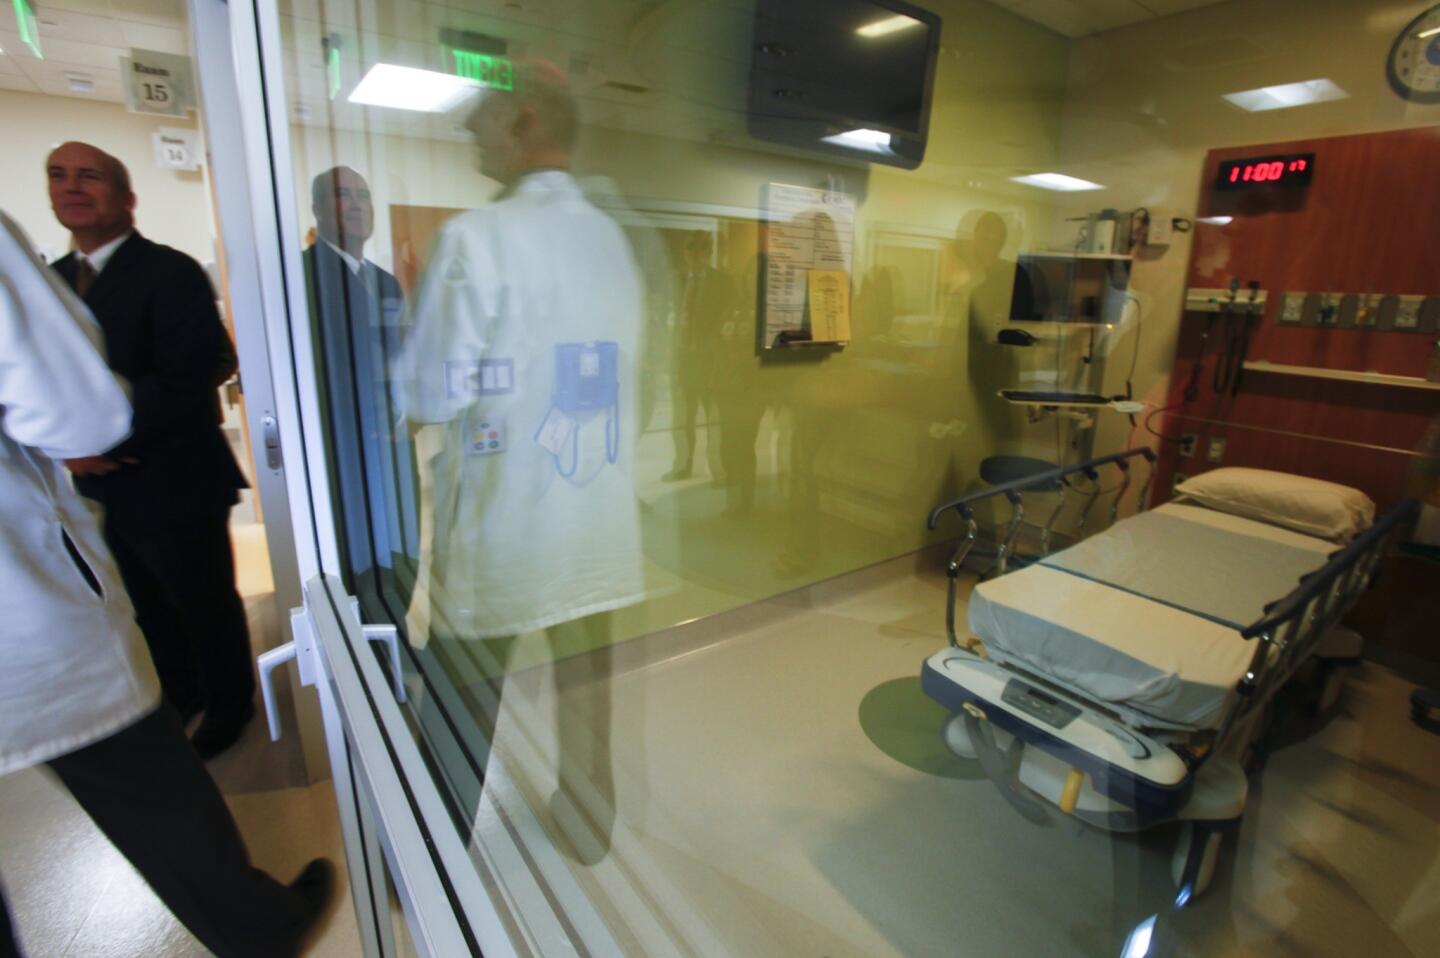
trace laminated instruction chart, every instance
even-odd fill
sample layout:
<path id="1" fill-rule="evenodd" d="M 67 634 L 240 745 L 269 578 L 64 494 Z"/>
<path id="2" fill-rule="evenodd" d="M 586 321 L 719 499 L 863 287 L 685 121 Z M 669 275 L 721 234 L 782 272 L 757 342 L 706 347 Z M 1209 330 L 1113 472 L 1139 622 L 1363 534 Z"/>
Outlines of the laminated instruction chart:
<path id="1" fill-rule="evenodd" d="M 779 184 L 766 185 L 765 206 L 768 231 L 762 299 L 765 349 L 796 342 L 845 343 L 850 337 L 850 278 L 853 258 L 855 198 L 839 192 Z"/>

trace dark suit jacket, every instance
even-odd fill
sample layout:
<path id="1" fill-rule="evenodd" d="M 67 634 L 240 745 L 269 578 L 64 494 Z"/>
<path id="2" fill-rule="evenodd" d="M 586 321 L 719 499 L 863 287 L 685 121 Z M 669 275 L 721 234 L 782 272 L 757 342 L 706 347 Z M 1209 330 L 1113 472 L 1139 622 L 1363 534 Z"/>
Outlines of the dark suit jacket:
<path id="1" fill-rule="evenodd" d="M 84 298 L 104 332 L 110 368 L 130 382 L 134 412 L 131 436 L 106 455 L 139 460 L 105 476 L 76 478 L 77 491 L 105 505 L 108 520 L 118 530 L 138 533 L 176 527 L 230 508 L 246 483 L 220 427 L 217 388 L 236 369 L 235 352 L 217 311 L 215 294 L 202 267 L 184 253 L 148 240 L 136 232 L 116 250 Z M 73 288 L 75 269 L 73 254 L 56 261 L 54 268 Z"/>
<path id="2" fill-rule="evenodd" d="M 708 266 L 694 275 L 681 274 L 677 283 L 678 307 L 676 312 L 674 374 L 682 385 L 692 388 L 703 388 L 713 384 L 712 379 L 718 372 L 718 351 L 722 345 L 722 331 L 726 322 L 732 320 L 736 304 L 734 284 L 729 276 L 717 269 Z"/>
<path id="3" fill-rule="evenodd" d="M 322 406 L 330 455 L 332 496 L 339 504 L 341 544 L 347 559 L 347 584 L 354 588 L 373 571 L 386 587 L 387 573 L 418 555 L 418 479 L 413 448 L 395 402 L 389 372 L 401 350 L 406 332 L 403 291 L 395 276 L 366 260 L 357 276 L 331 245 L 319 240 L 303 253 L 314 340 L 318 344 Z"/>

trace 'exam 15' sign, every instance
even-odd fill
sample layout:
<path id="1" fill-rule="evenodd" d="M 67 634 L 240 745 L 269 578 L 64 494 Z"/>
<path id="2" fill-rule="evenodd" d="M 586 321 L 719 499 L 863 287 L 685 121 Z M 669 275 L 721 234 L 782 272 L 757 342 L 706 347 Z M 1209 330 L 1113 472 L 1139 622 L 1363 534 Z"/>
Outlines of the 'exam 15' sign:
<path id="1" fill-rule="evenodd" d="M 506 57 L 459 49 L 452 49 L 456 75 L 474 81 L 482 86 L 504 90 L 513 90 L 514 75 L 512 62 Z"/>

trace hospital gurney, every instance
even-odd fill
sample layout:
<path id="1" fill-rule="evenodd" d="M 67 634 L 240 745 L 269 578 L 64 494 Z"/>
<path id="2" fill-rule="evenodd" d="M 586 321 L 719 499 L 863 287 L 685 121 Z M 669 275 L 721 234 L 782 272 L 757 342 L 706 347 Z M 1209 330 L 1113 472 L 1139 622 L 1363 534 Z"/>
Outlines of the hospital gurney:
<path id="1" fill-rule="evenodd" d="M 1143 512 L 1156 458 L 1149 449 L 1133 449 L 983 490 L 942 504 L 929 517 L 930 529 L 951 509 L 964 521 L 966 533 L 949 564 L 947 627 L 951 646 L 925 661 L 921 686 L 952 713 L 944 735 L 953 752 L 978 761 L 1014 808 L 1035 823 L 1050 817 L 1041 800 L 1091 825 L 1113 831 L 1136 831 L 1168 821 L 1186 822 L 1171 865 L 1181 907 L 1205 889 L 1213 874 L 1221 836 L 1239 824 L 1248 792 L 1246 752 L 1266 735 L 1273 698 L 1318 649 L 1367 586 L 1395 528 L 1414 520 L 1419 508 L 1413 500 L 1397 505 L 1344 545 L 1202 506 L 1173 503 Z M 1083 474 L 1089 480 L 1080 526 L 1103 497 L 1111 494 L 1109 529 L 1052 555 L 1046 546 L 1065 496 L 1046 522 L 1041 555 L 1010 572 L 1024 511 L 1022 491 Z M 978 537 L 975 504 L 992 497 L 1008 499 L 1012 517 L 998 545 L 999 577 L 976 586 L 969 601 L 970 638 L 956 633 L 957 579 Z M 1113 522 L 1131 485 L 1132 464 L 1142 457 L 1148 463 L 1135 517 Z M 1100 470 L 1114 467 L 1121 476 L 1112 490 L 1101 490 Z"/>

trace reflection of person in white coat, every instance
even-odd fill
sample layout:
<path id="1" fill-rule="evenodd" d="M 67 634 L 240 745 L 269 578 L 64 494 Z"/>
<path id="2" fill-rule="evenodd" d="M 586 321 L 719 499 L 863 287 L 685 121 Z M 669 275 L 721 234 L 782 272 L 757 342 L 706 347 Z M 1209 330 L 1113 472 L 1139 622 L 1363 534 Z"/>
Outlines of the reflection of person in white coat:
<path id="1" fill-rule="evenodd" d="M 159 683 L 128 599 L 95 518 L 71 486 L 61 462 L 110 450 L 130 433 L 131 411 L 125 392 L 104 361 L 102 331 L 59 276 L 43 265 L 10 219 L 0 212 L 0 584 L 0 775 L 45 762 L 174 913 L 209 947 L 221 955 L 292 955 L 330 888 L 329 863 L 313 863 L 295 886 L 285 887 L 251 866 L 228 809 L 169 708 L 161 708 Z M 17 954 L 4 905 L 0 897 L 0 952 Z"/>
<path id="2" fill-rule="evenodd" d="M 411 642 L 433 641 L 436 655 L 485 659 L 486 648 L 498 649 L 491 668 L 504 670 L 503 645 L 452 649 L 450 640 L 496 639 L 544 628 L 553 655 L 578 653 L 572 668 L 591 672 L 584 715 L 568 715 L 560 724 L 559 790 L 551 800 L 552 816 L 581 860 L 594 861 L 607 847 L 614 813 L 612 775 L 608 761 L 610 612 L 642 600 L 644 593 L 639 512 L 631 478 L 643 306 L 642 290 L 629 246 L 619 226 L 587 201 L 568 170 L 579 122 L 565 74 L 549 63 L 516 63 L 513 91 L 489 90 L 467 121 L 480 152 L 480 170 L 506 187 L 494 205 L 459 215 L 442 230 L 412 304 L 414 325 L 396 377 L 404 386 L 406 415 L 417 423 L 445 423 L 445 445 L 431 461 L 433 550 L 422 558 L 421 584 L 411 608 Z"/>
<path id="3" fill-rule="evenodd" d="M 516 66 L 514 91 L 489 90 L 468 121 L 481 153 L 480 171 L 506 185 L 504 197 L 489 207 L 458 215 L 443 228 L 412 304 L 414 326 L 398 369 L 408 418 L 417 423 L 447 423 L 444 447 L 433 460 L 433 563 L 429 577 L 431 632 L 465 638 L 497 638 L 543 628 L 632 604 L 643 596 L 638 508 L 630 476 L 636 417 L 636 363 L 643 312 L 641 288 L 627 241 L 619 227 L 586 200 L 567 169 L 578 122 L 563 73 L 545 63 Z"/>

